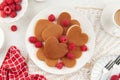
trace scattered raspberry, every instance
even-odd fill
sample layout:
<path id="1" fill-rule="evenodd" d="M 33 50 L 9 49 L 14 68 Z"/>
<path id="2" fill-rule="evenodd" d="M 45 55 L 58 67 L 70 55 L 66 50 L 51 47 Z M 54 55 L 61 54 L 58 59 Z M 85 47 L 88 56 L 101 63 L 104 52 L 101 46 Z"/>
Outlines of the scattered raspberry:
<path id="1" fill-rule="evenodd" d="M 10 4 L 12 5 L 9 5 L 11 9 L 11 10 L 15 11 L 16 7 L 15 4 Z"/>
<path id="2" fill-rule="evenodd" d="M 59 40 L 61 43 L 66 43 L 67 41 L 67 37 L 63 35 L 63 36 L 60 37 Z"/>
<path id="3" fill-rule="evenodd" d="M 1 3 L 0 6 L 0 10 L 3 10 L 6 5 L 7 7 L 7 3 L 5 1 Z"/>
<path id="4" fill-rule="evenodd" d="M 70 43 L 68 46 L 69 51 L 70 50 L 74 50 L 76 46 L 74 43 Z"/>
<path id="5" fill-rule="evenodd" d="M 64 63 L 62 62 L 60 62 L 56 64 L 56 66 L 58 69 L 62 69 L 64 65 Z"/>
<path id="6" fill-rule="evenodd" d="M 117 75 L 112 75 L 111 79 L 109 80 L 119 80 L 119 76 Z"/>
<path id="7" fill-rule="evenodd" d="M 16 4 L 15 9 L 18 11 L 20 11 L 22 8 L 20 4 Z"/>
<path id="8" fill-rule="evenodd" d="M 68 27 L 70 23 L 69 20 L 64 19 L 63 21 L 62 19 L 61 25 L 64 27 Z"/>
<path id="9" fill-rule="evenodd" d="M 37 41 L 37 38 L 35 36 L 31 36 L 30 38 L 29 36 L 29 42 L 34 43 L 38 42 Z"/>
<path id="10" fill-rule="evenodd" d="M 1 11 L 1 16 L 2 18 L 6 18 L 7 16 L 7 14 L 3 11 Z"/>
<path id="11" fill-rule="evenodd" d="M 72 53 L 70 51 L 67 55 L 67 58 L 70 59 L 74 59 L 75 57 L 76 56 Z"/>
<path id="12" fill-rule="evenodd" d="M 17 13 L 14 11 L 12 11 L 10 15 L 11 18 L 13 18 L 17 16 Z"/>
<path id="13" fill-rule="evenodd" d="M 48 17 L 48 20 L 52 22 L 55 21 L 55 16 L 52 14 L 51 13 Z"/>
<path id="14" fill-rule="evenodd" d="M 80 47 L 81 51 L 87 51 L 88 49 L 86 45 L 83 45 Z"/>
<path id="15" fill-rule="evenodd" d="M 41 41 L 39 41 L 35 43 L 35 47 L 38 48 L 42 48 L 43 45 Z"/>
<path id="16" fill-rule="evenodd" d="M 14 2 L 14 0 L 6 0 L 4 1 L 8 4 L 13 4 Z"/>
<path id="17" fill-rule="evenodd" d="M 14 0 L 16 4 L 17 3 L 21 3 L 23 1 L 21 0 Z"/>
<path id="18" fill-rule="evenodd" d="M 11 31 L 13 31 L 13 32 L 17 31 L 17 26 L 16 25 L 12 25 L 11 27 Z"/>
<path id="19" fill-rule="evenodd" d="M 12 10 L 11 9 L 9 6 L 5 6 L 4 8 L 4 12 L 7 14 L 10 14 Z"/>

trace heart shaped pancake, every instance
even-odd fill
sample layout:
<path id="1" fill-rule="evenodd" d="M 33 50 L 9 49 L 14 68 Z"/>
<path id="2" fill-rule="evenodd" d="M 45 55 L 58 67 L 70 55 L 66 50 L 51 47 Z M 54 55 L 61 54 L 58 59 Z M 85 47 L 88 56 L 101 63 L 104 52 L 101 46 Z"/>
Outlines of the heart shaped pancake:
<path id="1" fill-rule="evenodd" d="M 46 57 L 45 56 L 43 52 L 43 48 L 39 48 L 36 54 L 36 55 L 39 60 L 43 60 L 44 61 Z"/>
<path id="2" fill-rule="evenodd" d="M 54 37 L 50 37 L 46 40 L 44 48 L 44 53 L 46 57 L 52 59 L 56 59 L 64 57 L 67 53 L 68 52 L 67 45 L 63 43 L 59 43 L 59 41 Z"/>
<path id="3" fill-rule="evenodd" d="M 82 55 L 82 50 L 81 52 L 80 47 L 76 47 L 75 49 L 71 51 L 75 56 L 75 58 L 80 58 Z"/>
<path id="4" fill-rule="evenodd" d="M 47 40 L 50 36 L 53 36 L 57 38 L 57 39 L 61 36 L 63 32 L 63 29 L 60 25 L 56 24 L 51 25 L 53 26 L 47 28 L 42 32 L 42 36 L 43 40 Z"/>
<path id="5" fill-rule="evenodd" d="M 69 28 L 66 35 L 67 35 L 68 43 L 74 43 L 78 46 L 84 45 L 85 44 L 88 42 L 88 35 L 84 33 L 82 33 L 80 26 L 76 25 L 73 25 L 73 26 Z"/>
<path id="6" fill-rule="evenodd" d="M 65 66 L 70 68 L 74 67 L 76 63 L 76 59 L 68 59 L 67 57 L 63 57 L 65 58 L 62 58 L 62 60 Z"/>
<path id="7" fill-rule="evenodd" d="M 81 24 L 76 20 L 75 19 L 71 20 L 71 15 L 70 14 L 66 12 L 62 12 L 59 16 L 57 20 L 57 24 L 58 24 L 62 26 L 61 24 L 63 20 L 68 20 L 69 24 L 69 26 L 65 27 L 63 27 L 63 33 L 65 36 L 67 31 L 71 26 L 72 25 L 76 25 L 74 24 L 79 25 Z"/>
<path id="8" fill-rule="evenodd" d="M 34 33 L 38 40 L 43 41 L 42 36 L 41 35 L 44 30 L 48 27 L 50 27 L 54 24 L 53 23 L 45 19 L 41 19 L 39 20 L 38 20 L 35 26 L 35 28 Z"/>

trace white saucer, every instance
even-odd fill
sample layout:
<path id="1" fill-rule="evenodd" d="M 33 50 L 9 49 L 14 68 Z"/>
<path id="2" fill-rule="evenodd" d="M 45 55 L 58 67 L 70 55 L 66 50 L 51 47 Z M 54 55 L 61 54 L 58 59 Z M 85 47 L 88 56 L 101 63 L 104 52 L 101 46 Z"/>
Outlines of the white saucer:
<path id="1" fill-rule="evenodd" d="M 111 13 L 118 9 L 120 9 L 120 6 L 118 2 L 116 1 L 112 3 L 108 3 L 110 4 L 106 6 L 108 7 L 105 7 L 101 16 L 101 22 L 102 26 L 105 31 L 106 32 L 113 36 L 120 37 L 120 27 L 117 26 L 112 23 L 112 19 L 115 17 L 111 16 L 115 13 Z"/>

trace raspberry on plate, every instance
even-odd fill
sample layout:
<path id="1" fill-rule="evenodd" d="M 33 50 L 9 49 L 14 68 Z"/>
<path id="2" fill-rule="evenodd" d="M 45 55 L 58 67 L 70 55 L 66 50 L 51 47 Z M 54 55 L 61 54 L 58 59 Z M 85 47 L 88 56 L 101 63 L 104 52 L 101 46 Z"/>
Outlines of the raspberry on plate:
<path id="1" fill-rule="evenodd" d="M 52 22 L 55 21 L 55 16 L 52 14 L 51 13 L 48 17 L 48 20 Z"/>
<path id="2" fill-rule="evenodd" d="M 31 36 L 30 38 L 29 36 L 29 42 L 32 43 L 36 43 L 37 42 L 37 38 L 35 36 Z"/>
<path id="3" fill-rule="evenodd" d="M 68 27 L 70 23 L 67 19 L 63 19 L 65 20 L 62 20 L 61 25 L 64 27 Z"/>
<path id="4" fill-rule="evenodd" d="M 12 10 L 11 9 L 9 6 L 5 6 L 4 8 L 4 12 L 7 14 L 10 14 Z"/>
<path id="5" fill-rule="evenodd" d="M 12 5 L 9 5 L 11 9 L 11 10 L 15 11 L 16 9 L 16 8 L 15 4 L 10 4 Z"/>
<path id="6" fill-rule="evenodd" d="M 6 18 L 7 16 L 7 14 L 3 11 L 1 11 L 1 16 L 2 18 Z"/>
<path id="7" fill-rule="evenodd" d="M 0 6 L 0 10 L 3 10 L 6 5 L 7 7 L 7 3 L 5 1 L 1 3 Z"/>
<path id="8" fill-rule="evenodd" d="M 61 43 L 66 43 L 67 41 L 67 37 L 64 35 L 60 37 L 59 40 Z"/>
<path id="9" fill-rule="evenodd" d="M 16 4 L 15 9 L 18 11 L 20 11 L 22 8 L 20 4 Z"/>
<path id="10" fill-rule="evenodd" d="M 119 80 L 119 76 L 117 75 L 112 75 L 111 79 L 109 80 Z"/>
<path id="11" fill-rule="evenodd" d="M 76 56 L 72 53 L 70 51 L 67 55 L 67 58 L 70 59 L 74 59 L 75 57 Z"/>
<path id="12" fill-rule="evenodd" d="M 69 51 L 70 50 L 74 50 L 76 46 L 74 43 L 70 43 L 68 46 Z"/>
<path id="13" fill-rule="evenodd" d="M 56 66 L 58 69 L 62 69 L 64 65 L 64 63 L 62 62 L 60 62 L 56 64 Z"/>
<path id="14" fill-rule="evenodd" d="M 14 0 L 16 4 L 17 3 L 21 3 L 23 1 L 21 0 Z"/>
<path id="15" fill-rule="evenodd" d="M 17 13 L 14 11 L 12 11 L 10 15 L 11 18 L 13 18 L 17 16 Z"/>
<path id="16" fill-rule="evenodd" d="M 43 46 L 42 42 L 41 41 L 37 41 L 35 44 L 35 47 L 38 48 L 42 48 Z"/>
<path id="17" fill-rule="evenodd" d="M 13 4 L 14 2 L 14 0 L 6 0 L 4 1 L 8 4 Z"/>
<path id="18" fill-rule="evenodd" d="M 81 51 L 87 51 L 88 49 L 86 45 L 83 45 L 80 47 Z"/>

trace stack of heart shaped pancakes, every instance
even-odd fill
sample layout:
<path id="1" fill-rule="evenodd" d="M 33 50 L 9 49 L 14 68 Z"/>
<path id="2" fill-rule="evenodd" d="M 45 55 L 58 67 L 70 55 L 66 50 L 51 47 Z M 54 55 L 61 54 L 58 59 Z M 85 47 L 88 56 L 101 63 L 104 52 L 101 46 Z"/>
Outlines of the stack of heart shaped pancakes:
<path id="1" fill-rule="evenodd" d="M 34 32 L 35 36 L 38 40 L 43 42 L 43 47 L 38 49 L 37 53 L 36 54 L 38 59 L 44 61 L 45 61 L 46 64 L 51 67 L 55 67 L 59 62 L 62 62 L 63 63 L 65 67 L 70 67 L 68 68 L 74 67 L 76 63 L 76 59 L 81 57 L 82 53 L 82 51 L 80 47 L 83 45 L 85 45 L 88 41 L 88 35 L 82 32 L 82 30 L 81 30 L 79 21 L 76 20 L 71 18 L 71 15 L 67 12 L 64 12 L 60 13 L 60 14 L 56 20 L 56 22 L 49 21 L 48 19 L 42 19 L 38 20 L 35 26 L 35 28 Z M 64 44 L 64 42 L 60 42 L 60 37 L 64 35 L 65 37 L 66 35 L 67 40 Z M 73 50 L 71 50 L 68 48 L 69 44 L 72 44 L 70 43 L 74 43 L 75 47 Z M 72 53 L 74 57 L 70 58 L 69 59 L 67 55 L 68 53 Z"/>

